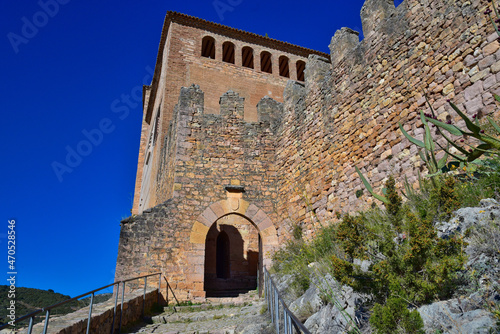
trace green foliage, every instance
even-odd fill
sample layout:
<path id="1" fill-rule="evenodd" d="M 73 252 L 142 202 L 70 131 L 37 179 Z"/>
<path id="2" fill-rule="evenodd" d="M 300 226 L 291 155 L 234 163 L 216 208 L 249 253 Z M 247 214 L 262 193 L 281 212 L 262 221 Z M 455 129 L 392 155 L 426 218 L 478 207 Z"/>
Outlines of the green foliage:
<path id="1" fill-rule="evenodd" d="M 292 233 L 295 240 L 301 240 L 303 235 L 302 226 L 301 228 L 300 224 L 294 224 L 293 227 L 293 231 Z"/>
<path id="2" fill-rule="evenodd" d="M 423 328 L 424 324 L 417 310 L 408 311 L 407 302 L 400 298 L 391 297 L 387 301 L 385 305 L 375 304 L 370 321 L 371 325 L 376 329 L 376 333 L 383 334 L 391 334 L 401 332 L 412 334 L 424 334 Z"/>
<path id="3" fill-rule="evenodd" d="M 456 209 L 457 203 L 454 193 L 455 182 L 453 178 L 443 180 L 438 188 L 430 187 L 431 198 L 425 206 L 421 208 L 420 203 L 403 204 L 397 192 L 394 179 L 390 177 L 385 184 L 387 201 L 385 211 L 373 210 L 362 213 L 355 217 L 345 216 L 337 228 L 336 236 L 340 256 L 332 255 L 332 273 L 336 279 L 358 291 L 373 294 L 379 304 L 371 317 L 380 333 L 390 333 L 394 328 L 385 326 L 391 322 L 411 333 L 418 333 L 419 316 L 413 314 L 407 310 L 406 304 L 418 306 L 432 301 L 437 298 L 449 298 L 459 282 L 457 272 L 462 268 L 465 258 L 462 253 L 463 243 L 461 239 L 453 238 L 445 240 L 438 238 L 433 222 L 440 212 L 448 214 L 449 210 Z M 368 272 L 363 272 L 353 262 L 353 258 L 368 258 L 373 263 Z M 395 314 L 393 307 L 403 299 L 406 305 Z M 420 195 L 415 192 L 413 198 L 419 200 Z M 433 202 L 437 204 L 428 205 Z"/>
<path id="4" fill-rule="evenodd" d="M 419 150 L 419 155 L 426 165 L 429 171 L 429 174 L 432 176 L 439 174 L 442 170 L 446 164 L 448 157 L 448 152 L 439 160 L 437 160 L 435 150 L 436 150 L 434 141 L 431 134 L 430 128 L 427 121 L 427 115 L 420 111 L 421 120 L 424 126 L 424 140 L 423 142 L 413 137 L 406 132 L 403 127 L 399 123 L 399 127 L 404 136 L 412 143 L 424 150 Z M 432 106 L 427 101 L 431 109 L 432 111 Z"/>
<path id="5" fill-rule="evenodd" d="M 362 174 L 356 165 L 355 169 L 358 174 L 362 180 L 363 183 L 366 188 L 370 193 L 373 196 L 377 199 L 381 201 L 386 204 L 390 202 L 389 201 L 385 196 L 377 194 L 374 192 L 371 186 L 364 176 Z"/>
<path id="6" fill-rule="evenodd" d="M 431 200 L 436 207 L 437 212 L 440 219 L 447 219 L 451 217 L 452 212 L 456 210 L 460 207 L 460 203 L 458 200 L 458 196 L 456 192 L 456 182 L 454 177 L 448 176 L 434 188 L 432 189 L 431 194 Z"/>
<path id="7" fill-rule="evenodd" d="M 351 261 L 355 258 L 365 258 L 366 249 L 364 245 L 365 237 L 364 224 L 360 216 L 354 217 L 347 214 L 343 218 L 341 222 L 338 226 L 335 231 L 335 238 L 337 241 L 339 246 L 342 248 L 346 255 Z"/>
<path id="8" fill-rule="evenodd" d="M 442 171 L 448 159 L 448 155 L 453 157 L 458 162 L 465 163 L 474 161 L 486 153 L 500 156 L 500 128 L 494 120 L 487 116 L 489 127 L 479 123 L 479 115 L 475 114 L 472 120 L 453 103 L 449 102 L 452 109 L 464 120 L 467 130 L 462 129 L 452 124 L 451 121 L 445 122 L 438 120 L 433 108 L 428 101 L 431 113 L 427 114 L 421 113 L 421 119 L 424 126 L 425 133 L 423 142 L 413 137 L 407 133 L 401 125 L 399 125 L 400 129 L 405 137 L 414 144 L 425 150 L 420 158 L 425 162 L 431 176 L 438 174 Z M 435 154 L 436 147 L 429 128 L 428 122 L 432 123 L 437 128 L 437 132 L 446 140 L 448 144 L 446 148 L 438 144 L 439 148 L 445 152 L 444 157 L 437 162 Z M 476 139 L 480 142 L 474 146 L 470 140 L 465 144 L 459 144 L 459 142 L 464 143 L 467 138 L 472 138 Z M 461 138 L 458 142 L 449 137 L 450 134 Z M 451 153 L 449 149 L 450 145 L 455 148 L 458 153 Z M 500 102 L 500 97 L 495 94 L 495 98 Z M 446 136 L 445 132 L 449 133 Z"/>
<path id="9" fill-rule="evenodd" d="M 331 226 L 321 228 L 317 236 L 311 242 L 307 242 L 301 239 L 300 240 L 294 239 L 287 242 L 284 247 L 277 251 L 273 255 L 273 270 L 286 274 L 291 274 L 294 278 L 291 288 L 297 293 L 303 292 L 309 288 L 310 284 L 310 269 L 308 265 L 313 262 L 318 262 L 332 254 L 336 247 L 333 241 L 335 237 L 335 229 Z"/>
<path id="10" fill-rule="evenodd" d="M 398 194 L 395 185 L 395 181 L 392 175 L 388 178 L 388 179 L 386 183 L 386 190 L 387 188 L 386 196 L 389 202 L 385 204 L 388 214 L 393 217 L 398 217 L 401 207 L 402 203 L 402 199 L 401 198 Z"/>

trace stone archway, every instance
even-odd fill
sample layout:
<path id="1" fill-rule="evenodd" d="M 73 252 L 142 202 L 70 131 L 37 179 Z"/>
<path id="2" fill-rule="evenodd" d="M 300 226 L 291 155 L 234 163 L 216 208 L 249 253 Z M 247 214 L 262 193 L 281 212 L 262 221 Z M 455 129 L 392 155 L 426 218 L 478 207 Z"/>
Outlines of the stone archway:
<path id="1" fill-rule="evenodd" d="M 191 295 L 196 296 L 205 297 L 204 289 L 205 259 L 205 244 L 208 232 L 214 223 L 221 218 L 228 215 L 239 215 L 243 217 L 253 224 L 258 232 L 260 243 L 261 265 L 267 266 L 271 264 L 270 256 L 278 245 L 278 240 L 277 231 L 271 220 L 264 211 L 255 205 L 251 204 L 240 197 L 228 197 L 227 199 L 216 202 L 212 204 L 208 207 L 198 216 L 191 229 L 190 236 L 190 241 L 191 249 L 188 253 L 188 264 L 189 268 L 187 278 L 188 286 L 192 292 Z M 260 274 L 263 269 L 259 268 Z"/>

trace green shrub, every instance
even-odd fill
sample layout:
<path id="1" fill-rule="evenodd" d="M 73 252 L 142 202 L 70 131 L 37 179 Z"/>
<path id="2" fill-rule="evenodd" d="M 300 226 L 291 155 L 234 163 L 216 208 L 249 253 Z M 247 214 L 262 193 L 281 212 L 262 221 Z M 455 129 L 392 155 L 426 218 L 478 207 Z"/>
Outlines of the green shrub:
<path id="1" fill-rule="evenodd" d="M 400 298 L 395 298 L 393 297 L 388 299 L 385 305 L 375 304 L 370 321 L 371 325 L 375 328 L 377 333 L 382 334 L 391 334 L 401 332 L 409 334 L 424 334 L 423 328 L 424 324 L 417 310 L 408 311 L 408 307 L 407 302 Z"/>

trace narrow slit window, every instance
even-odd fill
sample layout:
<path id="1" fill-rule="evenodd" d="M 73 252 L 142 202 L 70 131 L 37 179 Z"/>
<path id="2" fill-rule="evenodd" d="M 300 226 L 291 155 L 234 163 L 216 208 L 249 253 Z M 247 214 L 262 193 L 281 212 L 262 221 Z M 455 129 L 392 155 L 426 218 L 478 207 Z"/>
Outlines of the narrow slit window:
<path id="1" fill-rule="evenodd" d="M 265 51 L 261 53 L 261 71 L 264 72 L 268 73 L 272 73 L 272 64 L 271 55 L 269 52 Z"/>
<path id="2" fill-rule="evenodd" d="M 253 69 L 254 67 L 254 60 L 253 49 L 249 47 L 243 47 L 242 52 L 242 66 L 245 67 Z"/>
<path id="3" fill-rule="evenodd" d="M 202 48 L 201 53 L 202 57 L 206 57 L 211 59 L 215 59 L 215 40 L 214 38 L 209 36 L 205 36 L 202 40 Z"/>
<path id="4" fill-rule="evenodd" d="M 297 76 L 297 80 L 299 81 L 303 81 L 306 79 L 304 78 L 305 62 L 300 60 L 296 63 Z"/>
<path id="5" fill-rule="evenodd" d="M 279 74 L 280 76 L 289 78 L 290 77 L 289 68 L 289 61 L 288 57 L 284 56 L 280 56 L 279 59 Z"/>
<path id="6" fill-rule="evenodd" d="M 235 47 L 233 43 L 229 42 L 224 42 L 223 45 L 223 59 L 221 59 L 225 62 L 234 64 L 235 62 Z"/>

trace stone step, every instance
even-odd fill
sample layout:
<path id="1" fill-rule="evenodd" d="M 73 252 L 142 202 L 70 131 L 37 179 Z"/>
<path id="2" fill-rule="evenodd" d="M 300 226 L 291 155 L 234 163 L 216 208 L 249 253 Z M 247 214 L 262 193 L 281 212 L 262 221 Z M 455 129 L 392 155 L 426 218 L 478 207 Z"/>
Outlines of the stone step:
<path id="1" fill-rule="evenodd" d="M 269 323 L 267 314 L 263 314 L 265 302 L 263 299 L 256 299 L 257 294 L 251 294 L 237 300 L 233 299 L 224 299 L 224 303 L 213 304 L 208 302 L 204 304 L 176 307 L 177 313 L 173 307 L 166 308 L 165 312 L 151 318 L 153 324 L 143 324 L 129 330 L 127 333 L 191 334 L 235 334 L 241 332 L 236 329 L 250 325 L 262 324 L 263 328 Z"/>
<path id="2" fill-rule="evenodd" d="M 252 303 L 247 305 L 242 305 L 238 306 L 230 305 L 220 305 L 226 307 L 221 307 L 207 308 L 212 305 L 201 305 L 197 310 L 182 312 L 177 312 L 170 310 L 159 315 L 152 317 L 153 324 L 154 323 L 187 322 L 202 321 L 222 319 L 248 315 L 254 308 Z"/>
<path id="3" fill-rule="evenodd" d="M 225 307 L 244 306 L 248 305 L 255 301 L 259 300 L 257 291 L 247 292 L 248 293 L 241 294 L 236 297 L 216 297 L 206 298 L 205 303 L 199 304 L 185 305 L 179 306 L 175 305 L 171 305 L 163 308 L 165 312 L 192 312 L 215 309 L 217 308 L 220 309 Z"/>

